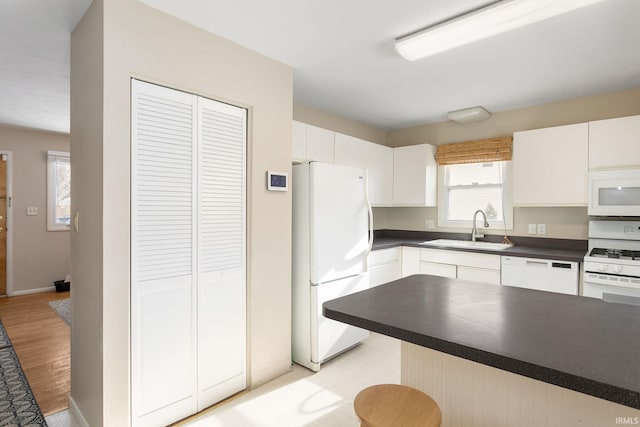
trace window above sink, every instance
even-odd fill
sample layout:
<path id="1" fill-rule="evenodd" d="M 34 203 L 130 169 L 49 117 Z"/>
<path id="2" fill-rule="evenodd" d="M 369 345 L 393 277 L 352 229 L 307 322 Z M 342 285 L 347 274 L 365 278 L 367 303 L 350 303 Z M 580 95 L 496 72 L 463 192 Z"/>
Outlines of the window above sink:
<path id="1" fill-rule="evenodd" d="M 496 161 L 494 162 L 458 164 L 441 166 L 438 167 L 439 196 L 438 207 L 438 227 L 467 228 L 471 229 L 473 213 L 479 209 L 484 210 L 492 229 L 500 230 L 513 228 L 513 213 L 510 182 L 511 178 L 511 161 Z"/>

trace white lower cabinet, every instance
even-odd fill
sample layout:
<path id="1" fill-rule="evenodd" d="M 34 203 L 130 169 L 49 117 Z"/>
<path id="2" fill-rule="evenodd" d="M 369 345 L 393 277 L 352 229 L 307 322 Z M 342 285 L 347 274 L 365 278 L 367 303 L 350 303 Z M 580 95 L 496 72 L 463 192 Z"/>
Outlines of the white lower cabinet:
<path id="1" fill-rule="evenodd" d="M 402 269 L 402 277 L 405 277 L 416 274 L 420 274 L 420 248 L 403 246 L 401 247 Z"/>
<path id="2" fill-rule="evenodd" d="M 473 267 L 461 266 L 457 266 L 457 278 L 467 280 L 479 282 L 499 285 L 501 278 L 501 274 L 500 270 Z"/>
<path id="3" fill-rule="evenodd" d="M 415 274 L 426 274 L 443 277 L 454 278 L 484 283 L 500 285 L 501 279 L 501 258 L 497 255 L 426 248 L 420 248 L 403 246 L 401 247 L 372 251 L 368 258 L 370 286 L 373 287 Z"/>
<path id="4" fill-rule="evenodd" d="M 419 266 L 421 274 L 426 274 L 444 277 L 453 278 L 457 277 L 457 265 L 437 263 L 433 262 L 421 261 Z"/>
<path id="5" fill-rule="evenodd" d="M 369 275 L 370 287 L 378 286 L 402 278 L 402 263 L 401 259 L 402 253 L 400 246 L 394 248 L 384 249 L 373 251 L 369 254 L 368 260 L 369 268 Z"/>
<path id="6" fill-rule="evenodd" d="M 501 266 L 500 256 L 488 254 L 425 248 L 420 249 L 420 273 L 452 278 L 456 278 L 485 283 L 495 284 L 500 285 Z"/>

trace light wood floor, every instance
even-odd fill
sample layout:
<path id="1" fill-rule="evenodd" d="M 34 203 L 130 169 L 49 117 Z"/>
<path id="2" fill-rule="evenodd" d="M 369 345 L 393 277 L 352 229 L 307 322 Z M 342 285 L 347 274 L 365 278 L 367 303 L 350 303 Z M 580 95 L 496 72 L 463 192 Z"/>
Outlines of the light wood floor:
<path id="1" fill-rule="evenodd" d="M 36 294 L 24 295 L 5 298 L 0 298 L 0 319 L 3 323 L 19 359 L 28 381 L 41 410 L 45 416 L 67 408 L 70 389 L 70 327 L 48 306 L 47 302 L 54 300 L 70 298 L 70 292 L 46 292 Z"/>

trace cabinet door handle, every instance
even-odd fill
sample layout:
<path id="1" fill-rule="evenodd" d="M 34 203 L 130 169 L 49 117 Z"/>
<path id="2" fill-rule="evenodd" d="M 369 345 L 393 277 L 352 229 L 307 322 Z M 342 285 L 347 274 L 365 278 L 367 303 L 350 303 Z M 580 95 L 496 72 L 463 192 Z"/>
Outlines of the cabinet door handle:
<path id="1" fill-rule="evenodd" d="M 547 262 L 541 261 L 531 261 L 527 260 L 526 263 L 526 265 L 531 266 L 536 266 L 545 267 L 549 264 Z"/>

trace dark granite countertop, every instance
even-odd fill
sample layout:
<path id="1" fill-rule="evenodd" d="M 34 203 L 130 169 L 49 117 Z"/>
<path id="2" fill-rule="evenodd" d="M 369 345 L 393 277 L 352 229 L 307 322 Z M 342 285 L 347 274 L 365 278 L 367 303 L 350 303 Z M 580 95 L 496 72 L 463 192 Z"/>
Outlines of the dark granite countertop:
<path id="1" fill-rule="evenodd" d="M 468 249 L 457 247 L 429 246 L 428 241 L 439 239 L 470 240 L 470 233 L 416 232 L 393 230 L 377 230 L 374 234 L 373 250 L 384 249 L 401 246 L 405 246 L 451 250 L 511 256 L 550 259 L 565 261 L 582 262 L 587 250 L 588 244 L 586 240 L 559 239 L 547 238 L 536 238 L 516 236 L 510 237 L 515 246 L 501 251 L 481 249 Z M 486 235 L 484 241 L 495 242 L 501 242 L 503 237 L 495 235 Z"/>
<path id="2" fill-rule="evenodd" d="M 640 409 L 640 307 L 623 304 L 609 303 L 596 299 L 503 286 L 497 286 L 426 275 L 414 275 L 367 290 L 326 302 L 323 312 L 326 317 L 429 348 L 634 408 Z"/>

